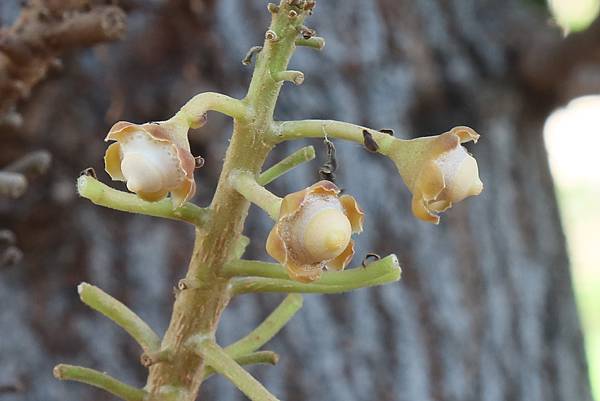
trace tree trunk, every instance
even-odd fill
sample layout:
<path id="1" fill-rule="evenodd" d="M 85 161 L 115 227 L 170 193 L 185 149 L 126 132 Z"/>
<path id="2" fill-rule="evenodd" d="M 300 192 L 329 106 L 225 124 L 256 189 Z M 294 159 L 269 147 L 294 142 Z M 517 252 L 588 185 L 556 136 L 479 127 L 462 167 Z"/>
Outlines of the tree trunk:
<path id="1" fill-rule="evenodd" d="M 392 128 L 403 138 L 444 132 L 455 125 L 469 125 L 481 133 L 481 141 L 470 149 L 479 162 L 485 192 L 448 210 L 438 228 L 416 220 L 410 213 L 410 195 L 391 162 L 356 145 L 336 141 L 339 166 L 338 184 L 357 198 L 367 213 L 365 231 L 358 239 L 357 266 L 366 252 L 398 254 L 404 273 L 399 283 L 337 296 L 306 296 L 304 308 L 268 347 L 283 356 L 278 366 L 250 368 L 282 400 L 398 401 L 591 400 L 585 359 L 562 230 L 542 136 L 544 118 L 568 96 L 582 94 L 578 72 L 597 56 L 580 47 L 598 27 L 562 41 L 559 32 L 546 23 L 545 9 L 518 0 L 322 0 L 307 23 L 328 41 L 323 53 L 300 48 L 290 66 L 306 73 L 303 86 L 285 85 L 276 114 L 279 119 L 332 118 L 380 128 Z M 85 386 L 54 381 L 51 368 L 58 361 L 88 365 L 140 386 L 146 373 L 138 363 L 140 349 L 117 327 L 80 304 L 74 287 L 85 279 L 124 301 L 162 334 L 167 325 L 173 300 L 172 288 L 184 274 L 192 246 L 192 229 L 176 223 L 104 210 L 76 197 L 73 182 L 79 171 L 92 165 L 105 183 L 109 178 L 102 172 L 103 136 L 116 119 L 140 122 L 168 117 L 196 92 L 215 90 L 242 97 L 252 71 L 239 63 L 249 48 L 261 43 L 268 21 L 265 1 L 206 1 L 145 2 L 129 11 L 129 34 L 125 41 L 80 54 L 66 62 L 65 70 L 36 89 L 24 108 L 26 123 L 20 134 L 2 133 L 1 166 L 19 152 L 45 146 L 55 155 L 55 165 L 47 176 L 36 182 L 19 202 L 0 202 L 2 223 L 15 231 L 26 257 L 21 266 L 0 271 L 0 384 L 23 381 L 25 393 L 2 396 L 7 400 L 45 401 L 110 398 Z M 207 205 L 215 185 L 231 126 L 224 118 L 211 114 L 209 124 L 192 135 L 194 153 L 206 157 L 206 166 L 199 171 L 199 202 Z M 246 295 L 233 301 L 221 321 L 218 340 L 226 345 L 248 332 L 275 306 L 281 297 Z M 253 240 L 245 257 L 265 258 L 264 243 L 272 222 L 255 208 L 245 232 Z M 270 189 L 282 196 L 316 181 L 318 162 L 274 182 Z M 212 378 L 203 385 L 200 400 L 240 401 L 245 397 L 223 378 Z M 282 157 L 303 144 L 290 142 L 275 154 Z M 17 1 L 1 6 L 7 23 Z M 322 156 L 326 150 L 320 141 L 312 141 Z M 552 60 L 569 53 L 568 60 Z"/>

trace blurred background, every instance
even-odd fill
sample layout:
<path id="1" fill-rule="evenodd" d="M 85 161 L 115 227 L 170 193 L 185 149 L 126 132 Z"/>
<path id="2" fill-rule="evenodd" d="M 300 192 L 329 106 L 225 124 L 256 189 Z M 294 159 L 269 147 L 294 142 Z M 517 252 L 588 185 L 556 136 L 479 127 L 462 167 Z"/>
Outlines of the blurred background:
<path id="1" fill-rule="evenodd" d="M 485 192 L 448 210 L 438 228 L 416 220 L 410 212 L 410 195 L 390 161 L 338 140 L 339 185 L 355 196 L 367 212 L 365 232 L 358 238 L 357 266 L 365 253 L 398 254 L 404 273 L 399 283 L 337 296 L 306 296 L 304 308 L 268 347 L 283 356 L 278 366 L 251 369 L 283 401 L 545 400 L 588 401 L 600 397 L 600 128 L 600 29 L 598 0 L 321 0 L 307 24 L 328 40 L 323 52 L 299 48 L 290 66 L 307 76 L 302 87 L 284 86 L 277 112 L 278 119 L 333 118 L 379 128 L 392 128 L 401 139 L 441 133 L 456 125 L 471 125 L 483 138 L 469 149 L 479 161 Z M 112 397 L 83 385 L 55 381 L 51 368 L 61 361 L 103 370 L 130 384 L 142 386 L 146 375 L 135 343 L 117 327 L 79 302 L 75 285 L 86 280 L 123 301 L 160 333 L 168 326 L 175 283 L 184 275 L 192 247 L 193 231 L 186 224 L 104 210 L 76 196 L 74 182 L 81 170 L 93 166 L 102 182 L 110 181 L 103 169 L 104 135 L 117 119 L 139 122 L 166 119 L 198 91 L 219 91 L 242 98 L 252 70 L 239 62 L 251 46 L 260 44 L 269 20 L 265 1 L 217 0 L 88 1 L 84 0 L 0 1 L 0 167 L 3 173 L 23 171 L 28 179 L 0 196 L 0 401 L 108 400 Z M 208 126 L 191 133 L 193 153 L 207 160 L 197 174 L 197 203 L 207 205 L 216 184 L 232 124 L 220 115 L 210 114 Z M 234 300 L 223 316 L 217 339 L 225 345 L 246 334 L 274 308 L 281 296 L 250 296 Z M 316 147 L 320 159 L 292 172 L 269 187 L 280 196 L 313 183 L 326 151 L 321 141 L 313 140 L 282 144 L 266 164 L 271 164 L 309 142 Z M 266 259 L 264 241 L 272 223 L 260 210 L 252 209 L 245 234 L 253 238 L 245 257 Z M 245 399 L 227 380 L 212 378 L 203 384 L 200 399 L 225 401 Z"/>

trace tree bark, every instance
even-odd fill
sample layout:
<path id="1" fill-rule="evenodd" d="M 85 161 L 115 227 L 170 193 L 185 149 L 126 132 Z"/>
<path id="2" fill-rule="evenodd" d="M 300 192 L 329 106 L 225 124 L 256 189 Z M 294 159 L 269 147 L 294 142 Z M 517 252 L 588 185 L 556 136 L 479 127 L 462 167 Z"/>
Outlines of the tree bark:
<path id="1" fill-rule="evenodd" d="M 365 231 L 359 238 L 356 265 L 367 252 L 398 254 L 404 273 L 400 283 L 336 296 L 305 296 L 304 308 L 268 347 L 283 356 L 278 366 L 250 368 L 282 400 L 402 401 L 591 400 L 580 327 L 575 306 L 567 256 L 542 136 L 543 121 L 566 97 L 582 93 L 579 74 L 593 59 L 584 46 L 567 67 L 564 58 L 554 70 L 568 75 L 540 80 L 556 49 L 570 46 L 546 20 L 545 10 L 521 1 L 419 0 L 322 0 L 307 23 L 328 41 L 322 53 L 300 48 L 289 67 L 305 72 L 303 86 L 285 85 L 276 113 L 278 119 L 333 118 L 379 128 L 393 128 L 401 138 L 442 133 L 454 125 L 470 125 L 483 136 L 471 150 L 479 162 L 485 192 L 448 210 L 438 228 L 416 220 L 410 213 L 410 195 L 391 162 L 356 145 L 337 142 L 338 184 L 356 197 L 367 213 Z M 34 183 L 21 201 L 0 202 L 1 221 L 16 233 L 25 256 L 20 266 L 0 271 L 0 385 L 23 382 L 23 394 L 5 395 L 5 399 L 45 400 L 110 399 L 93 389 L 52 379 L 52 366 L 60 360 L 101 369 L 131 384 L 142 385 L 146 373 L 138 363 L 140 350 L 118 327 L 79 304 L 75 286 L 85 279 L 128 304 L 162 334 L 173 306 L 172 288 L 183 275 L 192 249 L 192 229 L 177 223 L 101 209 L 76 196 L 73 182 L 79 171 L 93 165 L 103 182 L 109 179 L 102 171 L 103 136 L 117 119 L 141 122 L 166 118 L 197 92 L 215 90 L 242 97 L 252 72 L 240 62 L 249 47 L 260 44 L 269 20 L 265 2 L 222 0 L 157 2 L 134 6 L 127 38 L 119 44 L 105 45 L 66 61 L 64 72 L 38 87 L 23 108 L 26 123 L 19 134 L 2 133 L 1 166 L 20 152 L 40 147 L 50 149 L 55 161 L 50 174 Z M 230 129 L 226 119 L 210 114 L 208 125 L 192 134 L 193 152 L 206 158 L 206 166 L 198 172 L 199 202 L 207 205 L 214 190 Z M 276 305 L 280 297 L 245 295 L 231 302 L 222 319 L 217 339 L 225 345 L 248 333 Z M 272 222 L 255 208 L 244 233 L 253 239 L 246 257 L 265 258 L 264 243 Z M 316 181 L 318 162 L 277 180 L 270 188 L 281 196 Z M 202 385 L 200 400 L 241 401 L 244 396 L 222 378 L 212 378 Z M 281 157 L 306 143 L 281 144 Z M 600 39 L 591 29 L 580 37 L 596 44 Z M 323 142 L 312 140 L 320 155 L 325 155 Z"/>

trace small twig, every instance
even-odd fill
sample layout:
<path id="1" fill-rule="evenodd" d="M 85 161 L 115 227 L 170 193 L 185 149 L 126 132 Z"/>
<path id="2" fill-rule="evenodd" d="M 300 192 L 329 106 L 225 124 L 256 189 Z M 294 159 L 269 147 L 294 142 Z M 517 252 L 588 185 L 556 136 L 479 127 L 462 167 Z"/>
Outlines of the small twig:
<path id="1" fill-rule="evenodd" d="M 126 401 L 143 401 L 146 395 L 145 391 L 123 383 L 107 374 L 91 369 L 78 366 L 63 364 L 59 364 L 54 368 L 53 373 L 56 378 L 60 380 L 69 380 L 84 383 L 104 390 Z"/>
<path id="2" fill-rule="evenodd" d="M 322 50 L 325 46 L 325 39 L 321 37 L 316 37 L 314 36 L 308 39 L 302 38 L 298 38 L 294 41 L 296 46 L 301 46 L 313 48 L 318 50 Z"/>
<path id="3" fill-rule="evenodd" d="M 207 365 L 228 379 L 241 391 L 250 399 L 254 401 L 279 401 L 276 397 L 271 394 L 263 385 L 244 369 L 220 347 L 213 340 L 205 340 L 196 345 L 198 354 L 203 357 Z"/>
<path id="4" fill-rule="evenodd" d="M 257 183 L 257 182 L 253 175 L 247 172 L 237 170 L 231 172 L 229 178 L 230 183 L 234 189 L 248 200 L 261 208 L 274 220 L 278 218 L 282 199 L 272 193 Z"/>
<path id="5" fill-rule="evenodd" d="M 276 365 L 279 360 L 279 356 L 275 352 L 269 351 L 257 351 L 249 354 L 234 358 L 235 362 L 242 366 L 250 365 L 263 364 Z M 204 380 L 216 373 L 212 367 L 209 366 L 205 369 L 203 381 Z"/>
<path id="6" fill-rule="evenodd" d="M 257 180 L 257 184 L 265 186 L 302 163 L 315 159 L 315 150 L 313 146 L 306 146 L 296 151 L 260 174 Z"/>
<path id="7" fill-rule="evenodd" d="M 301 85 L 304 81 L 304 75 L 301 71 L 287 70 L 285 71 L 280 71 L 272 72 L 271 75 L 276 82 L 285 81 L 294 83 L 296 85 Z"/>
<path id="8" fill-rule="evenodd" d="M 253 46 L 253 47 L 249 49 L 242 61 L 242 64 L 248 66 L 246 65 L 251 65 L 253 56 L 259 53 L 263 48 L 262 46 Z"/>
<path id="9" fill-rule="evenodd" d="M 81 299 L 85 304 L 104 315 L 121 327 L 134 338 L 146 353 L 150 353 L 158 350 L 160 346 L 160 338 L 141 318 L 122 303 L 106 293 L 99 288 L 87 283 L 81 283 L 78 287 L 78 292 Z"/>
<path id="10" fill-rule="evenodd" d="M 189 222 L 197 226 L 202 226 L 206 225 L 210 218 L 210 211 L 199 207 L 189 202 L 178 208 L 174 209 L 171 199 L 167 198 L 156 202 L 150 202 L 142 200 L 137 195 L 116 190 L 102 183 L 91 176 L 83 175 L 77 179 L 77 188 L 79 195 L 90 200 L 94 204 L 121 211 L 171 219 Z"/>
<path id="11" fill-rule="evenodd" d="M 297 294 L 290 294 L 279 305 L 262 323 L 246 336 L 225 348 L 225 351 L 234 358 L 253 352 L 260 348 L 278 333 L 302 307 L 303 303 L 303 299 L 301 295 Z"/>
<path id="12" fill-rule="evenodd" d="M 173 356 L 173 353 L 171 349 L 167 348 L 168 349 L 163 349 L 158 351 L 152 352 L 145 352 L 141 354 L 140 359 L 140 363 L 145 367 L 149 367 L 157 363 L 170 362 Z"/>

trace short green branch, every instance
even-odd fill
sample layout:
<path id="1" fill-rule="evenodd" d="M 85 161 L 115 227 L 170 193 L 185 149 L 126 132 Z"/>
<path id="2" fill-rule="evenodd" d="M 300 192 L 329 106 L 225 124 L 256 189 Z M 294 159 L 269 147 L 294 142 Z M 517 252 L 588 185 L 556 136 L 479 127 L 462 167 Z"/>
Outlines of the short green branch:
<path id="1" fill-rule="evenodd" d="M 301 38 L 297 38 L 295 42 L 296 46 L 301 46 L 313 48 L 318 50 L 322 50 L 325 46 L 325 39 L 321 37 L 312 37 L 308 39 Z"/>
<path id="2" fill-rule="evenodd" d="M 81 283 L 78 287 L 78 292 L 81 299 L 85 304 L 104 315 L 120 326 L 135 339 L 145 352 L 148 353 L 159 350 L 160 344 L 160 339 L 156 333 L 137 315 L 122 303 L 95 286 L 85 283 Z"/>
<path id="3" fill-rule="evenodd" d="M 59 364 L 54 368 L 53 373 L 56 378 L 60 380 L 68 380 L 75 381 L 87 384 L 104 390 L 126 401 L 143 401 L 145 397 L 146 393 L 142 390 L 123 383 L 104 373 L 92 369 L 76 366 L 64 364 Z"/>
<path id="4" fill-rule="evenodd" d="M 205 92 L 195 96 L 184 105 L 177 114 L 182 113 L 186 118 L 191 128 L 196 128 L 202 125 L 205 119 L 205 115 L 207 111 L 216 111 L 236 119 L 245 120 L 249 119 L 250 111 L 246 104 L 241 100 L 233 98 L 223 94 L 212 92 Z"/>
<path id="5" fill-rule="evenodd" d="M 157 202 L 151 202 L 145 201 L 134 194 L 116 190 L 102 183 L 96 179 L 90 176 L 82 175 L 77 179 L 77 188 L 79 195 L 90 200 L 93 204 L 121 211 L 189 222 L 197 226 L 203 226 L 208 222 L 210 214 L 208 209 L 201 208 L 191 203 L 186 203 L 181 207 L 174 209 L 171 199 L 167 198 Z"/>
<path id="6" fill-rule="evenodd" d="M 362 144 L 364 143 L 363 130 L 369 131 L 379 148 L 379 153 L 386 154 L 386 150 L 393 141 L 398 139 L 386 134 L 373 129 L 349 123 L 332 120 L 299 120 L 297 121 L 291 121 L 275 122 L 271 131 L 269 139 L 276 143 L 291 140 L 310 137 L 323 137 L 325 136 L 347 140 Z"/>
<path id="7" fill-rule="evenodd" d="M 277 82 L 285 81 L 294 83 L 296 85 L 301 85 L 304 81 L 304 75 L 301 71 L 287 70 L 285 71 L 276 71 L 271 74 L 272 78 Z"/>
<path id="8" fill-rule="evenodd" d="M 249 201 L 255 204 L 265 211 L 272 219 L 276 220 L 278 216 L 282 199 L 278 197 L 258 184 L 253 174 L 245 171 L 235 170 L 230 173 L 229 182 L 235 190 L 243 196 Z"/>
<path id="9" fill-rule="evenodd" d="M 303 302 L 302 296 L 298 294 L 290 294 L 280 304 L 261 324 L 246 336 L 225 348 L 226 352 L 230 355 L 235 358 L 255 351 L 261 347 L 277 334 L 291 319 L 302 306 Z"/>
<path id="10" fill-rule="evenodd" d="M 275 352 L 269 351 L 260 351 L 244 355 L 234 358 L 235 362 L 242 366 L 251 365 L 261 364 L 276 365 L 279 360 L 279 356 Z M 204 379 L 206 379 L 215 373 L 215 370 L 210 366 L 206 368 L 204 375 Z"/>
<path id="11" fill-rule="evenodd" d="M 219 346 L 213 340 L 204 340 L 196 345 L 196 350 L 201 357 L 203 357 L 207 365 L 228 379 L 241 391 L 249 398 L 254 401 L 280 401 L 275 397 L 257 380 L 245 370 Z"/>
<path id="12" fill-rule="evenodd" d="M 259 175 L 258 179 L 256 180 L 258 184 L 263 186 L 268 184 L 302 163 L 315 159 L 315 150 L 313 146 L 306 146 L 293 153 L 274 165 Z"/>
<path id="13" fill-rule="evenodd" d="M 257 292 L 319 293 L 338 293 L 360 288 L 369 287 L 397 281 L 401 278 L 401 270 L 396 256 L 392 254 L 380 260 L 370 264 L 365 268 L 359 267 L 339 272 L 324 272 L 318 281 L 311 283 L 301 283 L 289 279 L 285 270 L 281 265 L 263 262 L 238 260 L 229 263 L 225 266 L 224 273 L 229 276 L 245 276 L 232 279 L 231 284 L 233 294 L 239 294 Z"/>

